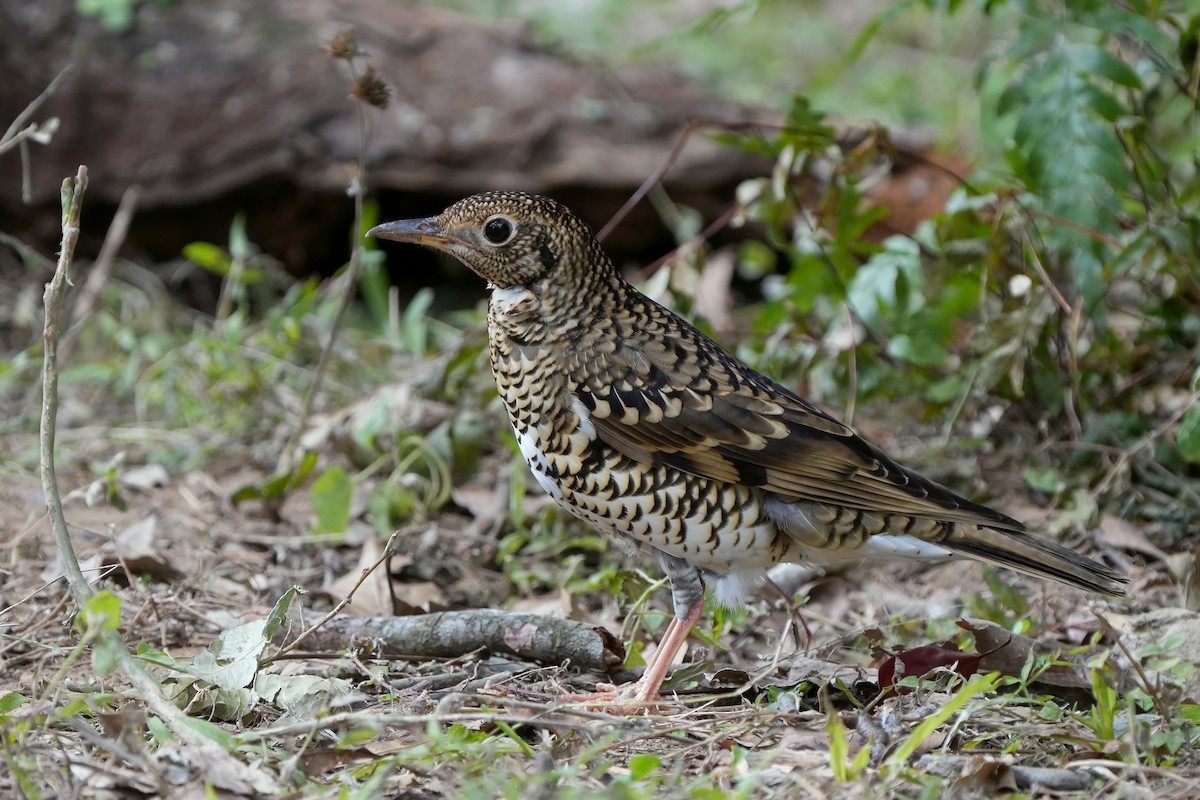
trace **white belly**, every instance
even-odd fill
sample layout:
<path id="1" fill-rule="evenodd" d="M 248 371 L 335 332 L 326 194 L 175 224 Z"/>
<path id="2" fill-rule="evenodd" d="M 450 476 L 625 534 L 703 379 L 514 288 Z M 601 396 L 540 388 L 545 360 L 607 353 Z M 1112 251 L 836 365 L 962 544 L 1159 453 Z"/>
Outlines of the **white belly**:
<path id="1" fill-rule="evenodd" d="M 563 499 L 562 487 L 550 477 L 546 456 L 537 448 L 535 435 L 532 430 L 527 430 L 523 434 L 514 430 L 521 454 L 536 480 L 547 493 L 561 503 Z"/>

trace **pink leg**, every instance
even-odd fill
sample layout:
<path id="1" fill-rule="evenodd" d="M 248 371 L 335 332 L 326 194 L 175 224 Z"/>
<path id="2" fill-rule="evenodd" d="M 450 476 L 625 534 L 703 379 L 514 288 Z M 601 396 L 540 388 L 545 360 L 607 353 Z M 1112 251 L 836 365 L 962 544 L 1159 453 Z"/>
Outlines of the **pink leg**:
<path id="1" fill-rule="evenodd" d="M 634 687 L 635 699 L 639 701 L 650 701 L 658 698 L 660 686 L 667 675 L 674 660 L 703 611 L 703 595 L 691 606 L 683 620 L 677 617 L 673 618 L 651 661 L 643 675 Z"/>

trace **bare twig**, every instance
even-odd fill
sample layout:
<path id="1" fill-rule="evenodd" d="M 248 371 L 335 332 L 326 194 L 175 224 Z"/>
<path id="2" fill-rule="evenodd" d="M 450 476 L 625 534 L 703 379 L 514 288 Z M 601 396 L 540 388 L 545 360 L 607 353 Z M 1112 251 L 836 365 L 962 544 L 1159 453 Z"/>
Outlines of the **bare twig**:
<path id="1" fill-rule="evenodd" d="M 1084 324 L 1083 303 L 1081 302 L 1074 307 L 1067 320 L 1066 335 L 1067 339 L 1068 375 L 1069 386 L 1064 395 L 1064 410 L 1074 440 L 1083 439 L 1083 430 L 1076 404 L 1084 396 L 1081 381 L 1081 372 L 1078 361 L 1080 331 Z"/>
<path id="2" fill-rule="evenodd" d="M 265 666 L 282 657 L 299 646 L 303 642 L 312 636 L 320 629 L 328 623 L 351 603 L 354 595 L 369 576 L 392 555 L 394 546 L 400 531 L 396 530 L 391 534 L 378 558 L 369 566 L 362 570 L 357 580 L 345 597 L 336 605 L 316 622 L 303 631 L 294 639 L 273 655 L 263 658 L 260 662 L 260 667 Z"/>
<path id="3" fill-rule="evenodd" d="M 1091 492 L 1092 497 L 1098 497 L 1103 493 L 1132 458 L 1139 452 L 1160 439 L 1169 429 L 1179 422 L 1192 406 L 1200 402 L 1200 392 L 1193 392 L 1185 403 L 1181 404 L 1180 408 L 1154 430 L 1144 436 L 1131 446 L 1122 450 L 1116 461 L 1103 478 Z"/>
<path id="4" fill-rule="evenodd" d="M 704 123 L 698 120 L 689 120 L 685 128 L 680 134 L 668 155 L 655 170 L 602 228 L 596 235 L 597 241 L 603 242 L 606 238 L 626 216 L 664 176 L 673 165 L 694 131 Z"/>
<path id="5" fill-rule="evenodd" d="M 511 725 L 582 730 L 592 730 L 597 733 L 610 731 L 613 725 L 623 721 L 610 715 L 591 713 L 562 707 L 553 713 L 511 715 L 497 714 L 485 709 L 475 713 L 379 714 L 372 710 L 330 714 L 314 720 L 258 730 L 247 730 L 241 734 L 241 740 L 247 744 L 293 738 L 312 731 L 338 730 L 344 728 L 355 728 L 367 723 L 373 726 L 388 726 L 426 728 L 429 724 L 442 725 L 472 722 L 506 722 Z M 578 721 L 570 717 L 590 719 L 591 723 Z M 629 726 L 639 725 L 641 721 L 628 721 Z"/>
<path id="6" fill-rule="evenodd" d="M 116 255 L 125 240 L 140 197 L 140 187 L 134 185 L 127 188 L 123 194 L 108 231 L 82 290 L 74 315 L 76 320 L 83 319 L 94 311 L 99 295 L 111 272 Z"/>
<path id="7" fill-rule="evenodd" d="M 283 451 L 281 472 L 291 468 L 300 439 L 306 429 L 306 423 L 312 412 L 314 401 L 321 387 L 339 333 L 357 287 L 363 252 L 363 210 L 366 187 L 366 172 L 371 126 L 368 105 L 374 104 L 352 91 L 351 95 L 362 101 L 356 104 L 359 138 L 359 148 L 350 187 L 354 202 L 353 234 L 351 238 L 351 256 L 346 270 L 342 277 L 342 291 L 337 310 L 330 326 L 328 339 L 321 351 L 309 388 L 304 397 L 300 420 Z M 352 37 L 348 52 L 337 57 L 346 61 L 355 85 L 359 84 L 360 76 L 354 64 L 354 56 L 359 54 Z M 373 77 L 374 71 L 368 66 L 367 71 Z M 352 35 L 352 30 L 342 35 Z"/>
<path id="8" fill-rule="evenodd" d="M 847 426 L 853 426 L 853 419 L 855 414 L 858 384 L 856 352 L 857 354 L 857 342 L 854 329 L 855 321 L 854 315 L 848 303 L 844 303 L 843 307 L 846 314 L 846 322 L 851 341 L 848 350 L 848 372 L 847 403 L 844 414 L 844 421 Z"/>
<path id="9" fill-rule="evenodd" d="M 708 239 L 718 231 L 726 227 L 737 214 L 739 209 L 736 205 L 729 208 L 710 223 L 694 237 L 630 276 L 630 280 L 634 282 L 644 280 L 654 273 L 665 264 L 684 253 L 698 248 Z"/>
<path id="10" fill-rule="evenodd" d="M 1047 272 L 1027 231 L 1022 228 L 1022 236 L 1036 270 L 1051 293 L 1055 301 L 1062 311 L 1069 315 L 1073 312 L 1071 306 Z"/>
<path id="11" fill-rule="evenodd" d="M 660 164 L 634 193 L 596 234 L 597 241 L 603 242 L 638 203 L 657 185 L 676 162 L 693 133 L 700 128 L 711 128 L 726 131 L 756 131 L 769 130 L 784 133 L 794 129 L 786 125 L 756 121 L 726 121 L 698 118 L 691 118 L 687 123 L 667 155 Z M 970 189 L 970 184 L 963 178 L 952 170 L 923 157 L 918 152 L 905 153 L 915 159 L 939 169 Z"/>
<path id="12" fill-rule="evenodd" d="M 65 576 L 77 609 L 82 609 L 93 593 L 81 570 L 69 536 L 55 472 L 54 454 L 58 398 L 58 362 L 59 324 L 63 299 L 69 280 L 69 273 L 78 236 L 82 197 L 87 184 L 87 168 L 80 165 L 76 178 L 64 180 L 62 187 L 62 242 L 55 272 L 44 293 L 45 320 L 44 325 L 43 392 L 40 432 L 40 463 L 42 482 L 52 529 L 64 566 Z M 116 631 L 98 627 L 91 641 L 94 645 L 102 643 L 115 658 L 121 670 L 140 693 L 145 701 L 179 739 L 190 744 L 201 744 L 207 740 L 190 725 L 188 718 L 161 693 L 159 683 L 128 651 Z"/>
<path id="13" fill-rule="evenodd" d="M 17 131 L 26 123 L 43 103 L 56 92 L 59 85 L 72 68 L 68 65 L 51 81 L 38 97 L 31 101 L 22 112 L 18 114 L 0 139 L 0 152 L 7 148 L 2 146 L 14 139 L 17 135 Z"/>
<path id="14" fill-rule="evenodd" d="M 41 124 L 32 123 L 22 128 L 37 110 L 57 89 L 62 80 L 72 67 L 68 64 L 47 86 L 13 121 L 0 139 L 0 155 L 15 146 L 19 148 L 22 179 L 21 178 L 22 200 L 27 204 L 32 203 L 32 194 L 28 142 L 33 141 L 47 142 L 57 126 L 56 120 Z"/>
<path id="15" fill-rule="evenodd" d="M 0 155 L 17 146 L 22 147 L 23 163 L 28 160 L 24 157 L 28 152 L 23 149 L 28 141 L 43 132 L 38 124 L 34 123 L 12 135 L 11 138 L 0 140 Z"/>
<path id="16" fill-rule="evenodd" d="M 62 236 L 58 262 L 52 279 L 46 286 L 43 299 L 45 312 L 44 327 L 43 392 L 40 431 L 40 463 L 42 483 L 52 528 L 64 565 L 67 582 L 77 607 L 81 607 L 93 594 L 83 575 L 69 538 L 55 473 L 54 452 L 57 412 L 59 316 L 63 299 L 70 281 L 69 274 L 79 233 L 79 223 L 82 199 L 87 183 L 87 168 L 81 165 L 75 179 L 64 179 L 61 191 L 62 213 Z"/>
<path id="17" fill-rule="evenodd" d="M 98 305 L 100 295 L 110 276 L 116 255 L 125 239 L 140 196 L 140 187 L 130 186 L 123 195 L 100 250 L 91 268 L 70 314 L 72 322 L 71 327 L 64 335 L 60 344 L 60 358 L 66 362 L 80 329 L 80 324 L 94 313 Z"/>
<path id="18" fill-rule="evenodd" d="M 1042 210 L 1022 205 L 1027 214 L 1045 219 L 1057 227 L 1067 228 L 1079 233 L 1092 240 L 1113 250 L 1121 250 L 1121 243 L 1118 239 L 1065 218 Z"/>

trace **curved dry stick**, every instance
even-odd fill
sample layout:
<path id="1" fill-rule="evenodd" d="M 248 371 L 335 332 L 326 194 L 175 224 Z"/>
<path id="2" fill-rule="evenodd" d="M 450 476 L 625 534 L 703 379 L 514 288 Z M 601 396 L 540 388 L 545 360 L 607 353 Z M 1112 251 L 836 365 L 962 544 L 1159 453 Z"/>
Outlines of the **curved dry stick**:
<path id="1" fill-rule="evenodd" d="M 62 235 L 58 262 L 52 278 L 46 285 L 43 298 L 44 316 L 43 392 L 39 439 L 41 479 L 52 529 L 63 561 L 65 577 L 78 609 L 94 594 L 82 573 L 69 537 L 56 477 L 54 457 L 58 403 L 58 364 L 59 324 L 63 299 L 70 281 L 69 273 L 80 231 L 80 217 L 83 195 L 87 185 L 87 167 L 81 165 L 74 179 L 68 178 L 63 181 L 61 192 L 62 214 Z"/>
<path id="2" fill-rule="evenodd" d="M 260 669 L 281 658 L 297 648 L 299 644 L 313 637 L 316 632 L 332 620 L 351 603 L 355 594 L 369 576 L 394 554 L 395 543 L 401 531 L 397 529 L 391 534 L 380 554 L 371 565 L 361 570 L 360 575 L 345 597 L 336 605 L 321 617 L 312 623 L 293 640 L 280 648 L 277 652 L 267 657 L 260 659 L 259 665 Z"/>
<path id="3" fill-rule="evenodd" d="M 665 159 L 599 231 L 596 235 L 597 241 L 602 242 L 662 178 L 675 162 L 694 130 L 702 123 L 698 120 L 689 120 Z"/>
<path id="4" fill-rule="evenodd" d="M 46 287 L 43 300 L 45 309 L 43 369 L 43 394 L 39 441 L 41 478 L 52 529 L 64 566 L 65 576 L 77 609 L 81 610 L 94 593 L 82 573 L 69 536 L 55 472 L 54 452 L 58 403 L 58 366 L 59 324 L 63 299 L 69 280 L 69 273 L 78 236 L 82 197 L 87 184 L 87 168 L 81 165 L 75 179 L 65 179 L 62 186 L 62 239 L 59 258 L 53 277 Z M 210 741 L 192 726 L 186 714 L 166 699 L 156 678 L 130 654 L 118 632 L 101 626 L 91 641 L 93 647 L 101 645 L 106 646 L 119 667 L 150 708 L 180 740 L 188 744 L 201 745 Z"/>

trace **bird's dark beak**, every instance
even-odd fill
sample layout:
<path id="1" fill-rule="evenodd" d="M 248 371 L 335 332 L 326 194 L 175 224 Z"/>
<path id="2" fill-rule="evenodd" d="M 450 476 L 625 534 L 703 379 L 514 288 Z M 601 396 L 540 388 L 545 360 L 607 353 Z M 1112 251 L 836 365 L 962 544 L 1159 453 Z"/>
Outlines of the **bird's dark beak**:
<path id="1" fill-rule="evenodd" d="M 366 235 L 377 238 L 409 243 L 428 245 L 436 245 L 445 240 L 445 234 L 436 217 L 394 221 L 378 225 L 369 230 Z"/>

